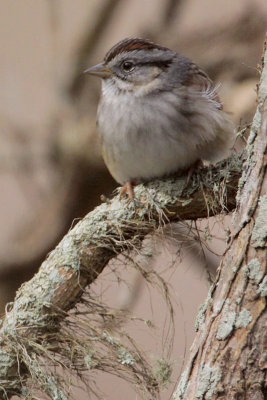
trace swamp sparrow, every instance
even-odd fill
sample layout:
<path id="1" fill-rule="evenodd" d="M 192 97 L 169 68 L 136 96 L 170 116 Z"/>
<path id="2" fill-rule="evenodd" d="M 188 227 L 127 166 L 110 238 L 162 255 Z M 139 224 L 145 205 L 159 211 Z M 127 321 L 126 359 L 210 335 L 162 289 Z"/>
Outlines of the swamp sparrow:
<path id="1" fill-rule="evenodd" d="M 233 140 L 233 125 L 227 113 L 223 111 L 216 89 L 207 75 L 190 60 L 176 52 L 143 39 L 133 38 L 123 40 L 109 50 L 102 63 L 90 68 L 84 72 L 102 78 L 102 94 L 98 109 L 98 125 L 100 133 L 104 160 L 111 174 L 118 183 L 123 184 L 122 193 L 127 192 L 130 197 L 134 196 L 133 185 L 155 178 L 162 177 L 175 172 L 189 169 L 201 160 L 216 161 L 226 155 Z"/>

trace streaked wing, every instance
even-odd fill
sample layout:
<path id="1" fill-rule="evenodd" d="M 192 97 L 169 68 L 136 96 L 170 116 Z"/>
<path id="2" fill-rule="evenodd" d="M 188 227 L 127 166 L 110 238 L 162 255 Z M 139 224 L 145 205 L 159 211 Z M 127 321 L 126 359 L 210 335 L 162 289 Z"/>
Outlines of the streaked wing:
<path id="1" fill-rule="evenodd" d="M 217 92 L 217 87 L 219 86 L 214 86 L 213 82 L 212 81 L 205 72 L 200 69 L 196 64 L 192 63 L 191 63 L 188 69 L 186 78 L 183 82 L 184 85 L 192 88 L 209 95 L 211 99 L 215 101 L 217 103 L 217 107 L 218 109 L 222 109 L 222 105 L 220 101 L 220 99 Z"/>

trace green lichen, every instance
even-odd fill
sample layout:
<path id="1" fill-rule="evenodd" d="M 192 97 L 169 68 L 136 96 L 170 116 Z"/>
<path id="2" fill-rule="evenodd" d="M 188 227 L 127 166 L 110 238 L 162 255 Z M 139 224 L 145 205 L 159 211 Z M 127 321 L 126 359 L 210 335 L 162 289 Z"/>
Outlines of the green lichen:
<path id="1" fill-rule="evenodd" d="M 200 372 L 196 394 L 196 398 L 200 399 L 204 399 L 207 400 L 212 399 L 213 395 L 217 393 L 217 385 L 221 378 L 221 372 L 219 368 L 217 367 L 213 367 L 208 364 L 207 364 L 202 367 L 202 368 Z"/>
<path id="2" fill-rule="evenodd" d="M 248 144 L 250 145 L 254 140 L 258 131 L 259 131 L 261 124 L 262 116 L 261 118 L 261 113 L 258 107 L 254 116 L 252 126 L 248 140 Z"/>
<path id="3" fill-rule="evenodd" d="M 56 257 L 57 261 L 57 265 L 60 266 L 62 265 L 69 266 L 75 270 L 78 271 L 80 267 L 79 260 L 79 256 L 76 243 L 75 244 L 76 238 L 74 234 L 70 234 L 65 236 L 62 240 L 60 244 L 55 250 L 55 251 L 51 253 L 50 258 L 49 256 L 48 261 L 54 256 Z"/>
<path id="4" fill-rule="evenodd" d="M 160 384 L 164 386 L 168 384 L 170 381 L 170 379 L 172 371 L 172 367 L 169 362 L 163 359 L 159 359 L 155 362 L 157 362 L 157 368 L 155 372 L 155 377 L 156 375 L 157 380 Z"/>
<path id="5" fill-rule="evenodd" d="M 240 157 L 242 163 L 240 166 L 240 170 L 243 171 L 238 183 L 238 189 L 236 197 L 237 202 L 241 202 L 240 201 L 242 194 L 242 190 L 247 180 L 248 167 L 247 160 L 248 154 L 247 150 L 244 150 L 242 157 Z"/>
<path id="6" fill-rule="evenodd" d="M 89 370 L 95 367 L 95 364 L 93 360 L 92 355 L 89 354 L 84 357 L 84 362 L 86 366 L 88 369 Z"/>
<path id="7" fill-rule="evenodd" d="M 233 266 L 232 269 L 234 273 L 236 273 L 238 269 L 238 267 L 237 266 Z"/>
<path id="8" fill-rule="evenodd" d="M 188 383 L 189 372 L 189 368 L 187 368 L 181 375 L 180 381 L 176 391 L 174 395 L 174 399 L 176 400 L 180 400 L 184 399 L 184 395 L 186 394 L 186 391 Z"/>
<path id="9" fill-rule="evenodd" d="M 259 286 L 259 288 L 257 292 L 262 297 L 267 297 L 267 276 L 265 276 L 263 280 Z"/>
<path id="10" fill-rule="evenodd" d="M 195 331 L 197 332 L 202 324 L 205 322 L 205 318 L 208 305 L 208 304 L 207 300 L 206 302 L 201 305 L 200 305 L 197 316 L 195 324 Z"/>
<path id="11" fill-rule="evenodd" d="M 39 328 L 43 328 L 48 326 L 48 324 L 54 320 L 54 316 L 48 311 L 51 306 L 51 300 L 54 295 L 56 289 L 66 278 L 57 268 L 49 270 L 49 265 L 47 260 L 42 265 L 40 272 L 33 277 L 31 281 L 24 283 L 17 292 L 15 301 L 12 304 L 12 312 L 7 312 L 3 331 L 10 334 L 13 333 L 15 338 L 17 335 L 17 331 L 20 327 Z M 68 266 L 64 267 L 62 265 L 62 271 L 69 268 Z M 52 252 L 49 257 L 53 257 Z"/>
<path id="12" fill-rule="evenodd" d="M 199 308 L 198 313 L 195 324 L 195 330 L 198 331 L 200 327 L 205 321 L 206 312 L 208 307 L 212 300 L 212 293 L 214 288 L 212 285 L 208 293 L 208 295 L 206 300 Z"/>
<path id="13" fill-rule="evenodd" d="M 226 303 L 225 308 L 222 314 L 216 337 L 219 340 L 225 340 L 232 332 L 234 328 L 236 319 L 236 312 L 232 311 L 229 311 L 229 303 L 227 300 Z"/>
<path id="14" fill-rule="evenodd" d="M 119 360 L 120 361 L 122 365 L 133 365 L 135 364 L 135 360 L 134 358 L 124 347 L 120 347 L 118 350 L 118 354 Z"/>
<path id="15" fill-rule="evenodd" d="M 179 177 L 175 179 L 175 185 L 173 185 L 174 179 L 160 180 L 155 180 L 150 184 L 149 182 L 147 185 L 151 198 L 157 201 L 163 208 L 168 205 L 175 204 L 182 195 L 185 188 L 185 183 L 186 181 L 184 175 L 183 177 Z"/>
<path id="16" fill-rule="evenodd" d="M 262 279 L 263 275 L 263 272 L 261 268 L 261 265 L 258 259 L 254 258 L 248 263 L 245 270 L 248 276 L 251 280 L 255 280 L 258 282 Z"/>
<path id="17" fill-rule="evenodd" d="M 242 327 L 246 328 L 252 320 L 253 319 L 250 312 L 248 310 L 244 309 L 238 314 L 235 324 L 235 327 L 238 328 L 242 328 Z"/>
<path id="18" fill-rule="evenodd" d="M 104 340 L 113 345 L 117 343 L 117 341 L 114 337 L 110 335 L 106 332 L 102 332 L 104 333 L 102 334 L 103 340 Z"/>
<path id="19" fill-rule="evenodd" d="M 11 358 L 10 356 L 10 352 L 5 351 L 4 349 L 0 349 L 0 359 L 1 371 L 3 374 L 8 374 L 8 371 L 10 371 L 12 367 L 16 366 L 16 359 Z M 0 384 L 1 386 L 1 382 L 0 380 Z"/>
<path id="20" fill-rule="evenodd" d="M 263 247 L 266 245 L 267 237 L 267 194 L 266 194 L 262 196 L 261 197 L 259 201 L 259 213 L 256 219 L 256 221 L 252 234 L 252 245 L 255 247 Z"/>

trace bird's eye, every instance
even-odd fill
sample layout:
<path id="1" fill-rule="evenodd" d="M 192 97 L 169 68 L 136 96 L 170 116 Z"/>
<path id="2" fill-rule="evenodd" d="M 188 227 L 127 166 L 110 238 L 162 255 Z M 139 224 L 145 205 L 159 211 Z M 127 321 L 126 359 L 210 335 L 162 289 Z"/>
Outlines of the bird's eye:
<path id="1" fill-rule="evenodd" d="M 129 61 L 125 61 L 122 63 L 122 67 L 125 72 L 129 72 L 133 70 L 134 69 L 134 65 L 133 62 Z"/>

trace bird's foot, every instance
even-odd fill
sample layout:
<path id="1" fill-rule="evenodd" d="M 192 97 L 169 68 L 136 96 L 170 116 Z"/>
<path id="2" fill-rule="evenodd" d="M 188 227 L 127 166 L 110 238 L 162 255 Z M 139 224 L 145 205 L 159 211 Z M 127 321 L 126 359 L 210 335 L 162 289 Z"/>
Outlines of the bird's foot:
<path id="1" fill-rule="evenodd" d="M 135 195 L 134 192 L 134 183 L 130 181 L 128 181 L 121 187 L 120 194 L 120 199 L 122 198 L 124 194 L 126 194 L 130 200 L 134 200 Z"/>
<path id="2" fill-rule="evenodd" d="M 204 165 L 202 160 L 197 160 L 188 170 L 187 172 L 186 187 L 188 186 L 192 176 L 196 169 L 199 168 L 203 167 Z"/>

